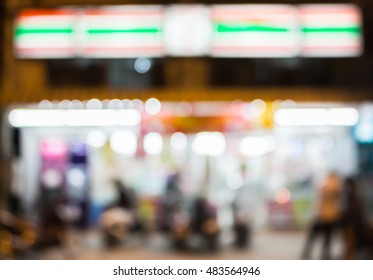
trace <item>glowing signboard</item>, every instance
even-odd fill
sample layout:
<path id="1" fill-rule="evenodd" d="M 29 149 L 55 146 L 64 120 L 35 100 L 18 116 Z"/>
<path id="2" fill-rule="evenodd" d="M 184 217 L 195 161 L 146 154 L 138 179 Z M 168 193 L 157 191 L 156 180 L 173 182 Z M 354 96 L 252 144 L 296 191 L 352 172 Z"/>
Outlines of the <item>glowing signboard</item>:
<path id="1" fill-rule="evenodd" d="M 361 54 L 363 50 L 362 37 L 362 19 L 360 11 L 358 7 L 354 5 L 323 5 L 301 5 L 299 8 L 301 28 L 302 46 L 301 55 L 304 56 L 326 57 L 335 56 L 357 56 Z"/>
<path id="2" fill-rule="evenodd" d="M 297 55 L 299 51 L 299 37 L 297 15 L 297 10 L 294 6 L 288 5 L 212 5 L 213 39 L 212 56 L 229 57 L 291 57 Z"/>
<path id="3" fill-rule="evenodd" d="M 91 57 L 135 57 L 144 56 L 153 57 L 162 56 L 164 53 L 162 29 L 162 6 L 151 5 L 137 6 L 111 6 L 92 8 L 86 9 L 81 19 L 83 33 L 81 38 L 79 51 L 82 56 Z"/>
<path id="4" fill-rule="evenodd" d="M 19 14 L 15 22 L 14 47 L 16 58 L 71 58 L 75 57 L 96 58 L 120 58 L 178 56 L 247 57 L 297 57 L 360 56 L 363 50 L 362 33 L 362 17 L 360 9 L 355 5 L 343 4 L 283 5 L 258 4 L 210 5 L 143 5 L 97 6 L 83 8 L 73 7 L 61 9 L 26 9 Z"/>
<path id="5" fill-rule="evenodd" d="M 14 46 L 15 44 L 15 55 L 20 58 L 64 58 L 73 57 L 75 53 L 74 37 L 75 35 L 75 21 L 76 17 L 75 10 L 69 9 L 55 9 L 51 10 L 25 10 L 20 13 L 16 20 L 15 27 Z"/>
<path id="6" fill-rule="evenodd" d="M 195 56 L 208 55 L 210 51 L 211 39 L 211 29 L 210 10 L 208 6 L 200 5 L 173 5 L 166 9 L 164 21 L 164 37 L 166 50 L 167 54 L 175 56 Z"/>

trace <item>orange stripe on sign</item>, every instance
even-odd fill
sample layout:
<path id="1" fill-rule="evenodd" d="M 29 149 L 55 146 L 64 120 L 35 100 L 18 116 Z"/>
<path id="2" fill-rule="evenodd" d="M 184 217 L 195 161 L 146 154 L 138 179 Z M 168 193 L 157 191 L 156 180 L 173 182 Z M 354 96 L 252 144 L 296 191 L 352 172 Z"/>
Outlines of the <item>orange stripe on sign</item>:
<path id="1" fill-rule="evenodd" d="M 57 16 L 62 15 L 60 16 L 65 16 L 69 15 L 72 16 L 76 14 L 76 11 L 72 9 L 27 9 L 28 10 L 23 10 L 19 15 L 19 17 L 23 17 L 42 16 Z"/>
<path id="2" fill-rule="evenodd" d="M 72 48 L 16 48 L 16 52 L 19 53 L 24 53 L 28 54 L 37 53 L 61 53 L 74 54 L 74 49 Z"/>

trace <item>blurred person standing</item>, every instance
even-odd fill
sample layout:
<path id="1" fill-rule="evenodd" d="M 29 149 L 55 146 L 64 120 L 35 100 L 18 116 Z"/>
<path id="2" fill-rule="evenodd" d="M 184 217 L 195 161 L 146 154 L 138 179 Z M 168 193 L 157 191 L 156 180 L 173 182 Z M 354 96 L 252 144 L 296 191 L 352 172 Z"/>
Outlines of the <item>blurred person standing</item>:
<path id="1" fill-rule="evenodd" d="M 357 183 L 355 179 L 349 176 L 344 183 L 342 194 L 342 205 L 343 209 L 342 213 L 343 225 L 343 234 L 344 248 L 343 259 L 354 259 L 358 258 L 358 253 L 364 249 L 365 240 L 364 231 L 365 227 L 364 220 L 364 216 L 363 201 L 359 193 Z"/>
<path id="2" fill-rule="evenodd" d="M 179 208 L 180 208 L 183 198 L 182 194 L 180 190 L 180 174 L 177 172 L 171 174 L 167 177 L 163 201 L 162 200 L 161 219 L 161 229 L 166 232 L 170 230 L 172 226 L 172 218 Z"/>
<path id="3" fill-rule="evenodd" d="M 302 255 L 304 259 L 309 259 L 313 245 L 317 236 L 324 238 L 321 259 L 331 259 L 331 249 L 332 237 L 341 224 L 342 211 L 341 204 L 341 195 L 342 185 L 340 176 L 336 173 L 332 172 L 327 175 L 319 188 L 316 204 L 316 211 L 313 223 L 311 225 L 304 250 Z"/>
<path id="4" fill-rule="evenodd" d="M 218 250 L 218 236 L 220 231 L 217 220 L 217 210 L 215 206 L 209 203 L 205 197 L 201 196 L 194 201 L 193 206 L 191 210 L 192 215 L 191 216 L 191 228 L 193 232 L 200 235 L 204 240 L 206 245 L 209 250 Z"/>
<path id="5" fill-rule="evenodd" d="M 107 206 L 105 210 L 101 215 L 100 220 L 100 225 L 106 245 L 111 246 L 118 245 L 130 234 L 136 232 L 143 232 L 143 227 L 138 213 L 137 196 L 134 190 L 119 179 L 114 179 L 112 182 L 117 194 L 117 199 Z"/>
<path id="6" fill-rule="evenodd" d="M 242 179 L 242 183 L 239 188 L 235 190 L 235 197 L 232 202 L 231 208 L 232 208 L 233 219 L 233 223 L 232 227 L 234 235 L 234 245 L 238 248 L 244 249 L 250 246 L 251 241 L 252 225 L 252 219 L 254 211 L 254 206 L 253 199 L 255 195 L 249 182 L 246 178 L 247 170 L 247 166 L 244 162 L 240 166 L 240 176 Z"/>

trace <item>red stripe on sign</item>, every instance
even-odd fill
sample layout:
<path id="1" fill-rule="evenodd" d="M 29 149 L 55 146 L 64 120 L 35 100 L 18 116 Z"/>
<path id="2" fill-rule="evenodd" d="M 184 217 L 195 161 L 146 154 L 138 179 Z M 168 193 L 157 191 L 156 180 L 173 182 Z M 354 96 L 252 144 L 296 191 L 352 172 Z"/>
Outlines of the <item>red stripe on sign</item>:
<path id="1" fill-rule="evenodd" d="M 70 47 L 72 48 L 26 48 L 28 47 L 18 48 L 17 46 L 16 51 L 19 52 L 65 52 L 74 53 L 74 48 Z"/>
<path id="2" fill-rule="evenodd" d="M 27 10 L 23 10 L 19 15 L 19 17 L 23 17 L 42 16 L 72 16 L 76 14 L 76 10 L 70 9 L 45 9 L 29 9 Z"/>

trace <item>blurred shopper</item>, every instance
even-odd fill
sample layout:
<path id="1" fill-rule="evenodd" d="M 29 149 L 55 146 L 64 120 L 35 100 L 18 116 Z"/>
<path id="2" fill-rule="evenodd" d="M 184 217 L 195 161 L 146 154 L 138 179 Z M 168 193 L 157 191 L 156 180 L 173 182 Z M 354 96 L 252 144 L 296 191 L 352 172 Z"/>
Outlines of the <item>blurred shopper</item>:
<path id="1" fill-rule="evenodd" d="M 194 250 L 198 251 L 203 250 L 214 250 L 218 249 L 218 241 L 219 229 L 217 221 L 217 211 L 205 198 L 200 197 L 193 199 L 191 205 L 188 207 L 183 203 L 176 205 L 172 213 L 170 227 L 171 238 L 172 238 L 175 248 L 180 249 Z"/>
<path id="2" fill-rule="evenodd" d="M 200 197 L 195 200 L 192 210 L 191 227 L 193 233 L 200 235 L 203 239 L 207 248 L 211 250 L 216 250 L 218 247 L 218 243 L 219 227 L 217 221 L 217 211 L 215 207 L 208 202 L 206 198 Z"/>
<path id="3" fill-rule="evenodd" d="M 48 190 L 42 187 L 40 194 L 37 205 L 38 209 L 39 217 L 38 242 L 37 240 L 36 248 L 42 249 L 47 248 L 53 246 L 57 246 L 64 245 L 65 241 L 67 226 L 66 222 L 61 214 L 62 200 L 60 191 L 61 187 L 58 188 L 58 190 Z"/>
<path id="4" fill-rule="evenodd" d="M 162 202 L 162 206 L 160 218 L 160 226 L 162 231 L 167 232 L 171 230 L 172 225 L 173 221 L 173 217 L 177 211 L 179 212 L 183 198 L 180 189 L 180 177 L 179 173 L 175 173 L 168 176 L 166 181 L 166 185 L 164 194 L 164 198 Z"/>
<path id="5" fill-rule="evenodd" d="M 100 223 L 104 236 L 107 245 L 111 246 L 116 244 L 120 242 L 125 237 L 130 233 L 143 230 L 142 224 L 139 217 L 137 206 L 137 198 L 135 192 L 131 188 L 127 186 L 121 181 L 116 179 L 113 182 L 115 189 L 117 193 L 117 200 L 108 206 L 101 216 Z"/>
<path id="6" fill-rule="evenodd" d="M 171 239 L 173 240 L 173 244 L 176 249 L 181 249 L 183 250 L 188 249 L 188 239 L 191 233 L 190 222 L 191 218 L 190 214 L 183 204 L 180 204 L 174 208 L 172 214 L 170 218 L 170 225 Z"/>
<path id="7" fill-rule="evenodd" d="M 234 241 L 234 245 L 238 248 L 244 248 L 249 246 L 251 241 L 251 227 L 250 222 L 247 211 L 245 211 L 245 207 L 241 204 L 238 196 L 233 202 L 232 204 L 233 220 L 233 230 L 235 238 Z"/>
<path id="8" fill-rule="evenodd" d="M 363 206 L 363 202 L 358 190 L 358 186 L 355 179 L 350 177 L 345 180 L 343 188 L 342 198 L 343 214 L 343 232 L 344 248 L 343 259 L 356 259 L 364 248 L 365 240 L 365 232 Z"/>
<path id="9" fill-rule="evenodd" d="M 9 212 L 5 211 L 0 211 L 0 259 L 22 259 L 30 252 L 36 241 L 37 236 L 35 227 L 21 216 L 20 215 L 16 216 Z"/>
<path id="10" fill-rule="evenodd" d="M 253 199 L 254 193 L 249 189 L 251 189 L 249 184 L 246 180 L 247 165 L 244 162 L 240 167 L 240 175 L 243 180 L 243 184 L 236 190 L 235 197 L 232 203 L 233 225 L 234 241 L 234 245 L 238 248 L 243 248 L 250 246 L 252 234 L 251 218 L 253 214 Z"/>
<path id="11" fill-rule="evenodd" d="M 316 213 L 308 235 L 303 253 L 303 259 L 309 259 L 316 237 L 319 236 L 323 238 L 323 245 L 321 259 L 331 259 L 331 248 L 332 238 L 336 231 L 340 227 L 341 221 L 341 215 L 342 211 L 341 206 L 341 179 L 339 175 L 333 172 L 326 176 L 319 189 L 316 204 Z"/>

